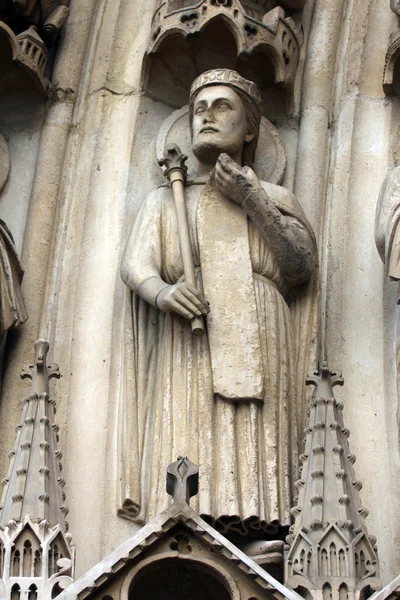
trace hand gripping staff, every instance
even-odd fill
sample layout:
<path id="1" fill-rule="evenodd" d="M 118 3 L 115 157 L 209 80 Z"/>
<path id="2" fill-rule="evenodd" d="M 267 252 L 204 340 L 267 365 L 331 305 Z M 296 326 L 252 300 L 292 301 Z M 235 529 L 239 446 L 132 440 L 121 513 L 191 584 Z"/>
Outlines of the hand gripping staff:
<path id="1" fill-rule="evenodd" d="M 190 239 L 188 219 L 185 202 L 185 183 L 187 171 L 187 166 L 184 164 L 187 159 L 186 155 L 182 154 L 179 148 L 176 144 L 168 144 L 163 158 L 158 161 L 163 170 L 164 174 L 171 183 L 177 215 L 178 231 L 180 248 L 183 265 L 185 280 L 192 285 L 197 287 L 193 257 Z M 195 316 L 191 321 L 191 326 L 193 334 L 197 336 L 202 336 L 205 330 L 203 318 Z"/>

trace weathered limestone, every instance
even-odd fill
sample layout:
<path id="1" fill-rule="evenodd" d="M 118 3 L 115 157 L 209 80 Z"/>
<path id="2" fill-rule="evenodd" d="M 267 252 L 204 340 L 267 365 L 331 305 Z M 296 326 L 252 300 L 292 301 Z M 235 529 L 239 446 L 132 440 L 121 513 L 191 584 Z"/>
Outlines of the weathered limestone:
<path id="1" fill-rule="evenodd" d="M 41 335 L 50 337 L 65 374 L 59 385 L 59 420 L 66 424 L 60 439 L 71 507 L 70 520 L 79 550 L 77 569 L 81 574 L 132 535 L 132 524 L 115 516 L 124 491 L 108 482 L 121 482 L 123 473 L 137 470 L 136 457 L 121 452 L 120 419 L 129 401 L 129 384 L 120 376 L 130 359 L 123 332 L 130 318 L 126 295 L 118 274 L 120 257 L 141 198 L 163 182 L 152 144 L 165 117 L 188 102 L 188 88 L 179 88 L 180 74 L 188 81 L 207 67 L 199 50 L 199 71 L 193 74 L 177 70 L 173 79 L 171 63 L 162 73 L 159 59 L 142 62 L 149 43 L 154 4 L 146 2 L 76 0 L 60 40 L 53 72 L 49 74 L 56 90 L 52 104 L 31 106 L 17 120 L 15 103 L 1 100 L 0 128 L 9 145 L 12 166 L 8 182 L 1 195 L 0 214 L 12 231 L 26 271 L 23 288 L 30 318 L 13 338 L 0 405 L 0 466 L 5 474 L 19 409 L 12 400 L 22 394 L 16 375 L 22 361 L 29 360 L 32 342 Z M 344 372 L 347 384 L 337 397 L 345 403 L 347 425 L 352 432 L 352 450 L 358 456 L 357 475 L 365 483 L 360 497 L 370 510 L 369 527 L 377 536 L 383 584 L 388 584 L 400 572 L 399 498 L 397 492 L 399 469 L 394 327 L 397 296 L 396 285 L 387 280 L 373 241 L 374 212 L 381 185 L 388 172 L 397 164 L 398 99 L 385 97 L 381 85 L 389 39 L 399 21 L 388 0 L 350 0 L 346 3 L 309 0 L 300 14 L 300 3 L 268 2 L 267 10 L 274 10 L 278 4 L 306 28 L 291 106 L 284 104 L 282 90 L 269 89 L 266 116 L 272 119 L 286 146 L 288 162 L 283 186 L 294 189 L 316 232 L 321 253 L 322 341 L 316 338 L 308 355 L 303 355 L 308 368 L 317 345 L 328 345 L 332 363 Z M 212 67 L 228 66 L 238 52 L 234 39 L 230 56 L 212 50 L 219 34 L 227 49 L 231 41 L 213 21 L 214 30 L 202 30 Z M 182 47 L 175 39 L 176 59 L 180 66 Z M 202 38 L 194 36 L 187 39 L 192 48 Z M 97 526 L 103 520 L 110 524 L 105 531 Z"/>
<path id="2" fill-rule="evenodd" d="M 65 482 L 61 475 L 61 454 L 57 449 L 57 427 L 54 423 L 54 402 L 49 396 L 49 379 L 60 376 L 57 364 L 47 365 L 46 359 L 49 346 L 45 340 L 38 340 L 35 345 L 35 361 L 24 368 L 21 376 L 32 380 L 31 391 L 24 404 L 21 422 L 18 427 L 14 448 L 10 455 L 10 464 L 7 476 L 2 482 L 4 487 L 0 509 L 0 588 L 1 598 L 13 600 L 23 598 L 39 600 L 50 600 L 71 584 L 74 570 L 74 551 L 65 517 L 68 511 L 64 501 L 66 496 L 62 490 Z"/>
<path id="3" fill-rule="evenodd" d="M 369 536 L 364 520 L 369 512 L 361 506 L 358 492 L 363 486 L 356 478 L 353 465 L 356 459 L 350 452 L 348 441 L 349 431 L 344 425 L 342 404 L 336 402 L 333 391 L 334 385 L 343 385 L 343 378 L 339 374 L 331 372 L 326 361 L 321 361 L 319 371 L 310 373 L 308 383 L 317 386 L 310 406 L 308 422 L 305 431 L 305 444 L 304 453 L 301 457 L 301 476 L 296 485 L 299 494 L 297 506 L 292 509 L 295 521 L 287 540 L 290 546 L 287 551 L 285 581 L 288 586 L 299 591 L 304 597 L 323 598 L 330 597 L 334 600 L 354 598 L 369 594 L 371 589 L 380 590 L 379 569 L 376 538 Z"/>
<path id="4" fill-rule="evenodd" d="M 135 385 L 131 389 L 131 408 L 126 411 L 124 420 L 137 424 L 136 438 L 129 436 L 124 440 L 124 452 L 134 451 L 140 466 L 140 484 L 132 490 L 125 516 L 143 524 L 163 509 L 163 499 L 160 492 L 160 466 L 179 452 L 192 455 L 205 474 L 196 509 L 225 532 L 235 531 L 247 539 L 248 532 L 261 528 L 269 539 L 281 534 L 281 528 L 289 524 L 292 474 L 296 469 L 292 456 L 297 457 L 296 389 L 303 386 L 295 378 L 295 339 L 286 298 L 287 289 L 308 282 L 316 263 L 316 249 L 313 234 L 293 194 L 279 186 L 259 181 L 251 167 L 254 161 L 262 109 L 261 93 L 256 85 L 230 70 L 222 69 L 203 73 L 192 84 L 190 99 L 190 122 L 193 150 L 197 160 L 197 176 L 186 189 L 187 223 L 177 220 L 170 190 L 160 187 L 144 201 L 132 229 L 121 266 L 123 280 L 133 292 L 133 369 Z M 189 321 L 202 315 L 207 324 L 207 333 L 201 337 L 193 336 Z M 186 251 L 193 253 L 196 278 L 184 268 Z M 167 157 L 165 161 L 170 177 L 180 166 Z M 192 248 L 187 249 L 183 233 L 191 240 Z M 173 189 L 176 205 L 181 189 Z"/>
<path id="5" fill-rule="evenodd" d="M 119 598 L 155 598 L 163 600 L 172 596 L 178 600 L 185 600 L 189 597 L 211 600 L 271 599 L 300 600 L 301 596 L 281 584 L 208 524 L 189 506 L 189 499 L 197 493 L 199 483 L 198 468 L 186 458 L 179 457 L 177 462 L 168 466 L 167 489 L 174 499 L 173 504 L 91 569 L 59 596 L 59 600 Z"/>

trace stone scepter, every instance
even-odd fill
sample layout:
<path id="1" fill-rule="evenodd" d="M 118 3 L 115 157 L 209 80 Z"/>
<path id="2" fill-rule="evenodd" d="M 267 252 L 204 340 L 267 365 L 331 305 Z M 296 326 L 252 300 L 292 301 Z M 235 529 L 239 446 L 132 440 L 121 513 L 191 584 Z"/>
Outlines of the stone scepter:
<path id="1" fill-rule="evenodd" d="M 197 287 L 195 270 L 190 238 L 188 219 L 186 209 L 184 187 L 187 170 L 185 163 L 187 156 L 182 153 L 176 144 L 168 144 L 163 159 L 159 160 L 159 164 L 163 169 L 164 174 L 171 183 L 177 215 L 179 242 L 185 278 L 187 282 L 196 287 Z M 195 316 L 191 321 L 191 328 L 194 335 L 201 336 L 204 334 L 204 325 L 203 318 Z"/>

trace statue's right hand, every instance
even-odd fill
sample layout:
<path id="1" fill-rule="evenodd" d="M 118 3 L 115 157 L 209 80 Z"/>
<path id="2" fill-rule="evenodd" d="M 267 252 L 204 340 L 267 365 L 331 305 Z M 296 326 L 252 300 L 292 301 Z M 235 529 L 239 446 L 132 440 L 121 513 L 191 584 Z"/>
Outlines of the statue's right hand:
<path id="1" fill-rule="evenodd" d="M 206 315 L 210 310 L 210 305 L 198 289 L 194 286 L 184 281 L 163 288 L 156 298 L 156 304 L 159 309 L 164 312 L 171 311 L 175 312 L 187 319 L 190 320 L 197 316 Z"/>

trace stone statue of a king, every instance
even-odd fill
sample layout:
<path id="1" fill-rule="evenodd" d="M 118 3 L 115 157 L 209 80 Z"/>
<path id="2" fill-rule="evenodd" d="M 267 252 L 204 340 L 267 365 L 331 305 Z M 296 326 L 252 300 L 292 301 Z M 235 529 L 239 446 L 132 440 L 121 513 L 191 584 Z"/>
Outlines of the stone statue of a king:
<path id="1" fill-rule="evenodd" d="M 294 336 L 289 309 L 285 299 L 290 289 L 309 280 L 316 263 L 316 247 L 313 233 L 294 195 L 282 187 L 259 180 L 252 168 L 256 150 L 262 113 L 262 97 L 258 87 L 232 70 L 220 69 L 203 73 L 193 82 L 190 94 L 190 121 L 193 152 L 198 161 L 198 177 L 186 187 L 186 200 L 192 249 L 197 275 L 197 288 L 184 279 L 172 189 L 166 186 L 157 189 L 142 203 L 125 250 L 122 262 L 122 279 L 133 292 L 133 315 L 135 382 L 134 395 L 139 471 L 135 501 L 138 522 L 148 521 L 166 507 L 164 468 L 179 455 L 187 456 L 200 467 L 200 486 L 196 509 L 224 533 L 230 530 L 243 535 L 256 530 L 268 538 L 290 523 L 291 488 L 298 466 L 294 464 L 296 393 Z M 203 314 L 206 324 L 206 334 L 199 338 L 192 334 L 190 320 Z"/>

